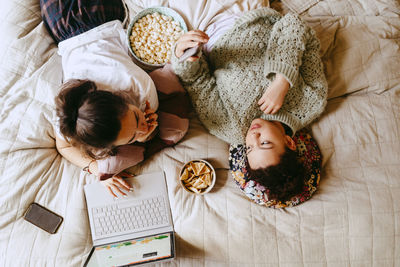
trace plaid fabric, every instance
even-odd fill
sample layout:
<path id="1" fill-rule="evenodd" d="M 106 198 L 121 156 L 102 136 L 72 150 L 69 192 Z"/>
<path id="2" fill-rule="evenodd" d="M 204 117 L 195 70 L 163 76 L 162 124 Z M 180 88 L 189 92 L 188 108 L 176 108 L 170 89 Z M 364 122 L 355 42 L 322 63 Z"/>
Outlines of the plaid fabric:
<path id="1" fill-rule="evenodd" d="M 109 21 L 118 19 L 123 21 L 125 13 L 123 4 L 121 0 L 69 0 L 40 0 L 41 13 L 44 23 L 50 34 L 57 43 L 87 31 Z"/>

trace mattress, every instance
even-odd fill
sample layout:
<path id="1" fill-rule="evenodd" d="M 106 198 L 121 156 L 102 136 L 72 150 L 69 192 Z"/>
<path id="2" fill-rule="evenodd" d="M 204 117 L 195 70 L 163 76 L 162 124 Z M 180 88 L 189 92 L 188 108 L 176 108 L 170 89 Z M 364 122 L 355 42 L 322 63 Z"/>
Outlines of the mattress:
<path id="1" fill-rule="evenodd" d="M 400 16 L 400 3 L 395 0 L 378 1 L 362 0 L 287 0 L 273 2 L 272 6 L 283 12 L 297 12 L 313 27 L 321 41 L 321 54 L 329 86 L 328 103 L 323 115 L 309 126 L 309 130 L 317 141 L 323 154 L 323 169 L 318 190 L 310 200 L 293 208 L 273 209 L 253 203 L 238 189 L 229 173 L 228 158 L 228 145 L 208 133 L 198 120 L 195 113 L 191 114 L 189 132 L 178 145 L 163 150 L 141 164 L 128 170 L 135 174 L 163 170 L 166 176 L 176 237 L 176 260 L 159 266 L 400 266 Z M 11 0 L 4 3 L 0 11 L 0 253 L 0 266 L 82 266 L 92 246 L 83 188 L 86 183 L 95 182 L 96 178 L 84 172 L 61 157 L 56 151 L 53 123 L 56 118 L 53 100 L 62 81 L 61 61 L 55 45 L 46 30 L 40 16 L 39 2 L 30 0 L 21 1 Z M 267 1 L 228 0 L 196 1 L 132 1 L 126 1 L 131 16 L 144 8 L 159 5 L 172 7 L 182 15 L 190 28 L 205 30 L 217 20 L 244 11 L 268 5 Z M 190 195 L 178 184 L 178 172 L 186 161 L 198 158 L 206 159 L 212 163 L 217 173 L 216 185 L 211 192 L 203 196 Z M 57 234 L 51 235 L 23 220 L 23 215 L 31 202 L 37 202 L 63 216 L 64 220 Z"/>

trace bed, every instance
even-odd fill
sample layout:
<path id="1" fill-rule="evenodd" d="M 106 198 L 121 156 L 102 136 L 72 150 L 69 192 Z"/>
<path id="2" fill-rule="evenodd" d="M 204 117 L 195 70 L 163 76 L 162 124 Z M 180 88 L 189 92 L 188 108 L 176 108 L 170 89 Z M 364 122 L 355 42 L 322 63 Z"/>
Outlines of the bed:
<path id="1" fill-rule="evenodd" d="M 318 190 L 310 200 L 293 208 L 273 209 L 254 204 L 238 189 L 229 173 L 227 144 L 208 134 L 195 115 L 191 114 L 189 132 L 178 145 L 163 150 L 129 171 L 136 174 L 161 170 L 165 171 L 176 236 L 177 259 L 161 266 L 400 266 L 400 3 L 396 0 L 284 0 L 271 2 L 271 6 L 283 13 L 296 11 L 314 28 L 321 41 L 321 53 L 329 86 L 328 103 L 323 114 L 309 129 L 319 145 L 323 156 L 323 169 Z M 0 266 L 82 266 L 91 248 L 91 239 L 83 189 L 84 185 L 95 181 L 95 177 L 82 171 L 65 160 L 57 153 L 52 123 L 55 119 L 53 99 L 62 80 L 60 57 L 56 54 L 57 48 L 47 33 L 40 16 L 39 1 L 27 0 L 11 0 L 3 3 L 0 12 L 0 259 Z M 167 1 L 160 0 L 144 1 L 126 0 L 131 16 L 146 7 L 161 5 L 172 7 L 183 16 L 190 28 L 207 29 L 214 21 L 231 14 L 269 5 L 268 1 L 233 0 Z M 211 162 L 217 171 L 216 185 L 211 192 L 203 196 L 195 196 L 187 193 L 177 182 L 178 171 L 185 162 L 195 158 L 202 158 Z M 50 235 L 22 219 L 30 202 L 37 202 L 63 216 L 64 221 L 56 234 Z"/>

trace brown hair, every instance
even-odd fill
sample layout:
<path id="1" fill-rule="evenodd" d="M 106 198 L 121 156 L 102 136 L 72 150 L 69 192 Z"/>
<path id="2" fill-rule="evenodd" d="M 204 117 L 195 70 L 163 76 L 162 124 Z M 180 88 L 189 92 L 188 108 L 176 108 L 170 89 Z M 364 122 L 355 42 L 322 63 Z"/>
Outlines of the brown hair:
<path id="1" fill-rule="evenodd" d="M 276 165 L 258 169 L 251 169 L 248 164 L 247 168 L 251 179 L 270 189 L 270 198 L 284 202 L 290 200 L 290 198 L 302 192 L 304 188 L 306 179 L 308 176 L 308 172 L 303 164 L 298 160 L 297 152 L 286 147 L 285 152 L 281 155 L 280 162 Z"/>
<path id="2" fill-rule="evenodd" d="M 72 145 L 78 147 L 91 157 L 98 159 L 106 156 L 112 154 L 113 146 L 112 144 L 116 139 L 121 128 L 120 118 L 124 115 L 128 108 L 126 100 L 121 96 L 108 91 L 98 90 L 95 83 L 91 81 L 85 80 L 72 79 L 63 84 L 59 93 L 55 99 L 56 105 L 56 112 L 59 119 L 61 133 L 70 141 Z"/>

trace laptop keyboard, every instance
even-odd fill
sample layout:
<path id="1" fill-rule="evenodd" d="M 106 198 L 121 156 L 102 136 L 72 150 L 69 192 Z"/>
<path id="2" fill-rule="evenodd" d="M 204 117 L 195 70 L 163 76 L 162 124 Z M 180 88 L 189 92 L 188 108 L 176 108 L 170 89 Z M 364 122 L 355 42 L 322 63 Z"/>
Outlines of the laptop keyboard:
<path id="1" fill-rule="evenodd" d="M 131 200 L 106 206 L 92 208 L 94 227 L 96 238 L 104 238 L 116 235 L 128 233 L 133 231 L 137 232 L 152 229 L 169 225 L 168 215 L 166 209 L 164 198 L 160 196 L 151 198 L 139 200 Z"/>

